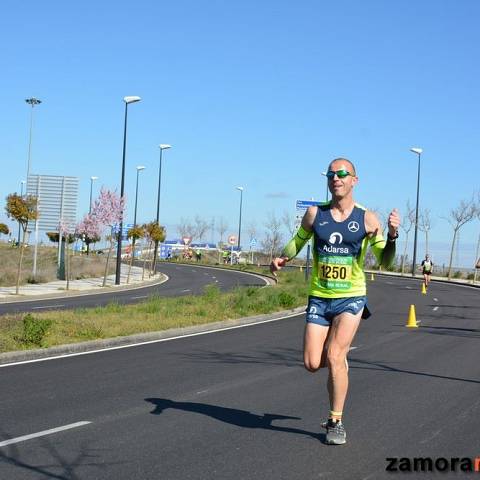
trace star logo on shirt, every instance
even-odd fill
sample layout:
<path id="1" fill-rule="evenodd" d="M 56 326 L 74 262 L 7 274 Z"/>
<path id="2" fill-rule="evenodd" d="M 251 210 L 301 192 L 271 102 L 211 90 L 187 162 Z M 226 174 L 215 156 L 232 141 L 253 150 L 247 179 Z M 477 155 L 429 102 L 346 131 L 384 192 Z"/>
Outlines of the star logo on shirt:
<path id="1" fill-rule="evenodd" d="M 359 228 L 359 226 L 358 222 L 354 221 L 350 221 L 348 225 L 348 230 L 353 233 L 358 232 Z"/>

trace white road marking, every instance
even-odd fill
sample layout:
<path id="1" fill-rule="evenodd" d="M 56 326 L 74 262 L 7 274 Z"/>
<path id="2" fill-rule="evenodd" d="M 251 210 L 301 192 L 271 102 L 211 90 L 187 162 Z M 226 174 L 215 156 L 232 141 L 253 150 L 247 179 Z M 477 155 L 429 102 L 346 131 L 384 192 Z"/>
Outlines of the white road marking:
<path id="1" fill-rule="evenodd" d="M 352 350 L 359 348 L 356 346 L 351 346 L 349 349 L 349 351 Z"/>
<path id="2" fill-rule="evenodd" d="M 0 443 L 0 447 L 6 446 L 12 444 L 19 443 L 28 440 L 48 435 L 63 431 L 93 423 L 89 421 L 82 421 L 71 424 L 31 434 L 18 437 L 1 442 Z"/>
<path id="3" fill-rule="evenodd" d="M 440 307 L 436 306 L 433 308 L 433 311 L 439 310 L 437 309 Z"/>
<path id="4" fill-rule="evenodd" d="M 52 305 L 42 306 L 32 307 L 32 309 L 40 309 L 51 308 L 62 307 L 65 305 L 61 304 L 59 305 Z"/>
<path id="5" fill-rule="evenodd" d="M 438 302 L 438 299 L 436 298 L 433 299 L 435 300 L 433 301 Z"/>
<path id="6" fill-rule="evenodd" d="M 214 276 L 211 277 L 214 279 L 216 279 L 216 277 Z"/>
<path id="7" fill-rule="evenodd" d="M 176 337 L 164 338 L 131 344 L 93 350 L 89 351 L 65 354 L 44 358 L 28 360 L 4 364 L 0 364 L 0 368 L 31 363 L 35 363 L 70 357 L 85 355 L 109 351 L 135 347 L 145 345 L 170 341 L 203 335 L 226 331 L 269 323 L 302 315 L 299 311 L 298 313 L 294 313 L 280 317 L 246 324 L 226 327 L 189 334 L 174 336 Z"/>
<path id="8" fill-rule="evenodd" d="M 143 295 L 141 296 L 136 296 L 130 298 L 132 299 L 147 298 L 148 298 L 148 295 Z"/>
<path id="9" fill-rule="evenodd" d="M 182 290 L 182 292 L 189 292 L 192 290 L 188 289 L 184 289 L 186 290 Z"/>
<path id="10" fill-rule="evenodd" d="M 407 289 L 412 289 L 412 287 L 408 286 L 404 287 Z"/>

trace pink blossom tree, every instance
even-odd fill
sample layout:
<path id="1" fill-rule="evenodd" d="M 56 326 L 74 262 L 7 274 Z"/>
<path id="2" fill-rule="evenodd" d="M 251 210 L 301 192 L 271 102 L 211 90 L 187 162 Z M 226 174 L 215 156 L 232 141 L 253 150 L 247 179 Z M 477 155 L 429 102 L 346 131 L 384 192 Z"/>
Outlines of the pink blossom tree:
<path id="1" fill-rule="evenodd" d="M 86 214 L 82 220 L 77 224 L 75 230 L 75 234 L 84 241 L 87 246 L 87 256 L 89 253 L 89 247 L 91 243 L 95 243 L 100 240 L 102 227 L 98 222 L 97 218 L 90 214 Z"/>
<path id="2" fill-rule="evenodd" d="M 99 196 L 95 202 L 91 214 L 101 227 L 109 229 L 110 235 L 107 235 L 110 244 L 107 256 L 104 275 L 103 285 L 105 287 L 109 261 L 115 241 L 115 236 L 114 231 L 118 227 L 122 220 L 126 202 L 125 197 L 121 197 L 114 191 L 108 190 L 102 187 Z"/>

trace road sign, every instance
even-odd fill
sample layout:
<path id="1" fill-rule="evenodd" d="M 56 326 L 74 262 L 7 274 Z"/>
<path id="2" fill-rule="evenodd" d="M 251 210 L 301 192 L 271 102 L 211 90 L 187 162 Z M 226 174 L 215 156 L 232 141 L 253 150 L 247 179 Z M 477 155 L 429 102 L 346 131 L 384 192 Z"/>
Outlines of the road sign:
<path id="1" fill-rule="evenodd" d="M 255 247 L 257 243 L 257 240 L 254 238 L 253 237 L 250 241 L 250 245 L 251 247 Z"/>
<path id="2" fill-rule="evenodd" d="M 228 238 L 228 243 L 231 245 L 235 245 L 235 244 L 237 241 L 237 239 L 235 235 L 230 235 Z"/>
<path id="3" fill-rule="evenodd" d="M 312 201 L 304 200 L 298 200 L 297 199 L 296 204 L 296 205 L 295 228 L 298 229 L 300 227 L 302 219 L 307 209 L 311 206 L 315 206 L 319 205 L 320 202 L 311 200 Z"/>
<path id="4" fill-rule="evenodd" d="M 191 243 L 192 239 L 192 237 L 186 236 L 181 238 L 183 239 L 182 240 L 185 245 L 189 245 Z"/>

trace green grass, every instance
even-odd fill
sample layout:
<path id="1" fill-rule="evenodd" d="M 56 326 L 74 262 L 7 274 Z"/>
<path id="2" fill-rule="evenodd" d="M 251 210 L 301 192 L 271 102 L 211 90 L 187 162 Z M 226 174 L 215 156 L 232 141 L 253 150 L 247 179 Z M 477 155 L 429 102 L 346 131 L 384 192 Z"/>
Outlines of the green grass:
<path id="1" fill-rule="evenodd" d="M 251 287 L 239 287 L 228 293 L 223 293 L 214 285 L 208 285 L 202 295 L 167 298 L 153 296 L 142 303 L 134 305 L 120 305 L 115 303 L 91 309 L 81 308 L 69 311 L 54 311 L 31 314 L 27 324 L 29 329 L 37 334 L 35 344 L 25 332 L 25 314 L 5 315 L 0 317 L 0 352 L 12 351 L 74 343 L 81 341 L 114 337 L 203 324 L 217 321 L 273 312 L 297 307 L 305 304 L 308 290 L 302 273 L 281 271 L 277 285 L 265 288 Z M 38 328 L 32 325 L 31 317 L 40 324 Z"/>

